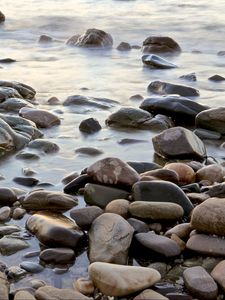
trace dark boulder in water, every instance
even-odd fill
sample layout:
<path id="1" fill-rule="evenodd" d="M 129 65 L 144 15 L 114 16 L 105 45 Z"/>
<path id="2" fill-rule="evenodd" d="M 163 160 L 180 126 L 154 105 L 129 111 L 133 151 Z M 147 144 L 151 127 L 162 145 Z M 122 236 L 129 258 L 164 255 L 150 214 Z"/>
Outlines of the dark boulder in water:
<path id="1" fill-rule="evenodd" d="M 101 30 L 93 28 L 92 29 L 88 29 L 84 34 L 80 36 L 75 44 L 75 46 L 81 47 L 94 48 L 112 48 L 113 44 L 113 40 L 111 35 L 102 30 Z"/>
<path id="2" fill-rule="evenodd" d="M 142 57 L 142 61 L 145 66 L 152 68 L 167 69 L 174 68 L 178 67 L 175 64 L 171 63 L 168 61 L 159 56 L 152 54 L 150 55 L 143 55 Z"/>
<path id="3" fill-rule="evenodd" d="M 225 77 L 224 77 L 220 75 L 216 74 L 217 75 L 214 75 L 208 78 L 208 80 L 214 81 L 217 82 L 224 81 L 225 79 Z"/>
<path id="4" fill-rule="evenodd" d="M 131 50 L 131 45 L 129 43 L 125 42 L 121 42 L 117 47 L 117 50 L 120 51 L 127 51 Z"/>
<path id="5" fill-rule="evenodd" d="M 167 37 L 155 36 L 151 36 L 147 38 L 146 38 L 143 43 L 143 53 L 166 53 L 171 54 L 180 53 L 181 51 L 181 49 L 177 42 L 172 39 L 173 38 Z"/>
<path id="6" fill-rule="evenodd" d="M 193 73 L 186 74 L 179 77 L 181 79 L 192 82 L 196 82 L 197 80 L 197 78 L 195 72 L 191 72 Z"/>
<path id="7" fill-rule="evenodd" d="M 5 16 L 0 10 L 0 23 L 1 23 L 5 21 Z"/>

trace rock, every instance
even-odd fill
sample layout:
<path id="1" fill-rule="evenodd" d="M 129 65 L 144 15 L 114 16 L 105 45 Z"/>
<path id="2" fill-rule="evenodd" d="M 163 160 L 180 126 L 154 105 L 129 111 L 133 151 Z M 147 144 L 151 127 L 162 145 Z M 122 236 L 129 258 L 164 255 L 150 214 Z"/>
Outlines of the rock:
<path id="1" fill-rule="evenodd" d="M 89 231 L 89 256 L 90 262 L 94 262 L 99 261 L 118 264 L 127 264 L 128 256 L 128 252 L 131 242 L 134 230 L 127 221 L 120 216 L 112 213 L 104 213 L 98 217 L 94 220 Z"/>
<path id="2" fill-rule="evenodd" d="M 111 35 L 107 33 L 102 30 L 91 28 L 93 29 L 88 29 L 84 34 L 79 37 L 75 45 L 76 46 L 80 47 L 95 48 L 112 48 L 113 44 L 113 40 Z"/>
<path id="3" fill-rule="evenodd" d="M 35 140 L 28 143 L 27 147 L 30 148 L 39 150 L 47 154 L 50 153 L 54 153 L 59 151 L 59 146 L 57 144 L 46 139 L 35 139 Z"/>
<path id="4" fill-rule="evenodd" d="M 26 119 L 33 121 L 37 126 L 38 127 L 43 128 L 47 128 L 51 127 L 55 125 L 59 125 L 61 121 L 60 120 L 57 116 L 50 112 L 46 110 L 40 109 L 36 109 L 25 107 L 24 107 L 20 109 L 19 114 L 21 116 Z"/>
<path id="5" fill-rule="evenodd" d="M 140 101 L 144 99 L 144 97 L 143 96 L 139 94 L 135 94 L 135 95 L 130 96 L 129 100 L 134 101 L 135 100 L 136 101 Z"/>
<path id="6" fill-rule="evenodd" d="M 20 267 L 27 271 L 27 272 L 32 273 L 38 273 L 43 271 L 44 269 L 44 267 L 39 264 L 29 261 L 25 261 L 21 263 L 20 262 Z"/>
<path id="7" fill-rule="evenodd" d="M 131 186 L 140 179 L 140 177 L 138 173 L 126 163 L 119 159 L 120 158 L 112 157 L 108 157 L 103 159 L 96 162 L 87 168 L 87 173 L 94 181 L 105 184 L 116 185 L 127 186 Z"/>
<path id="8" fill-rule="evenodd" d="M 14 112 L 19 112 L 21 108 L 26 107 L 32 107 L 34 106 L 25 100 L 17 98 L 9 98 L 2 102 L 0 104 L 0 109 L 5 111 Z"/>
<path id="9" fill-rule="evenodd" d="M 50 97 L 47 101 L 47 104 L 52 105 L 60 105 L 61 104 L 60 100 L 56 97 L 52 96 L 54 97 Z"/>
<path id="10" fill-rule="evenodd" d="M 65 264 L 73 262 L 75 259 L 75 254 L 73 250 L 69 248 L 50 248 L 43 250 L 40 254 L 40 259 L 46 263 L 59 264 Z"/>
<path id="11" fill-rule="evenodd" d="M 153 162 L 140 162 L 134 161 L 130 161 L 126 163 L 128 163 L 128 165 L 129 165 L 134 169 L 140 174 L 148 171 L 159 169 L 161 169 L 161 166 Z"/>
<path id="12" fill-rule="evenodd" d="M 32 233 L 36 235 L 40 242 L 47 246 L 52 247 L 63 247 L 76 248 L 79 241 L 83 236 L 83 232 L 79 228 L 74 221 L 60 214 L 48 212 L 38 212 L 29 217 L 26 223 L 28 230 Z"/>
<path id="13" fill-rule="evenodd" d="M 5 20 L 5 16 L 0 10 L 0 23 L 3 23 Z"/>
<path id="14" fill-rule="evenodd" d="M 138 201 L 134 201 L 136 202 L 131 203 L 129 207 L 129 211 L 132 216 L 137 217 L 144 219 L 159 220 L 171 220 L 178 219 L 182 217 L 184 212 L 183 208 L 179 205 L 174 203 L 166 202 Z"/>
<path id="15" fill-rule="evenodd" d="M 211 276 L 205 271 L 205 269 L 200 266 L 196 266 L 196 267 L 189 268 L 184 271 L 183 276 L 186 288 L 190 291 L 192 295 L 199 298 L 200 299 L 215 299 L 217 298 L 218 290 L 217 286 L 215 282 Z"/>
<path id="16" fill-rule="evenodd" d="M 222 183 L 213 185 L 213 186 L 207 188 L 207 191 L 206 189 L 205 194 L 209 196 L 210 197 L 225 198 L 225 184 L 224 182 Z"/>
<path id="17" fill-rule="evenodd" d="M 161 95 L 176 94 L 186 97 L 193 97 L 200 96 L 200 94 L 198 90 L 190 86 L 184 85 L 173 84 L 168 82 L 156 81 L 152 81 L 148 86 L 148 92 Z"/>
<path id="18" fill-rule="evenodd" d="M 90 230 L 88 229 L 92 226 L 91 225 L 96 218 L 102 214 L 103 214 L 103 210 L 100 208 L 96 206 L 87 206 L 89 207 L 85 207 L 71 210 L 70 212 L 70 216 L 82 230 Z"/>
<path id="19" fill-rule="evenodd" d="M 209 107 L 193 101 L 187 98 L 176 95 L 170 95 L 166 96 L 154 96 L 147 98 L 141 103 L 140 108 L 149 112 L 155 115 L 158 114 L 162 114 L 171 117 L 176 124 L 195 124 L 195 118 L 197 114 L 204 110 L 208 109 Z"/>
<path id="20" fill-rule="evenodd" d="M 18 226 L 14 225 L 1 225 L 0 228 L 0 235 L 2 236 L 6 235 L 10 235 L 12 233 L 16 232 L 20 232 L 21 230 L 22 229 Z"/>
<path id="21" fill-rule="evenodd" d="M 219 183 L 223 181 L 223 178 L 225 174 L 224 169 L 221 165 L 217 164 L 213 164 L 213 165 L 206 166 L 202 168 L 196 172 L 196 180 L 199 182 L 203 180 L 207 180 L 211 182 L 211 184 L 215 183 L 215 182 Z"/>
<path id="22" fill-rule="evenodd" d="M 13 97 L 18 98 L 22 98 L 26 99 L 33 100 L 36 93 L 36 91 L 30 86 L 26 84 L 15 81 L 12 81 L 12 82 L 0 80 L 0 87 L 2 87 L 3 89 L 0 88 L 0 95 L 1 93 L 1 91 L 5 91 L 8 95 L 7 99 L 8 98 L 12 98 Z M 17 93 L 15 91 L 16 89 Z M 11 97 L 10 95 L 11 93 Z M 1 99 L 1 96 L 0 97 Z"/>
<path id="23" fill-rule="evenodd" d="M 84 112 L 85 111 L 88 109 L 92 111 L 95 109 L 99 110 L 100 109 L 106 110 L 111 108 L 120 103 L 117 101 L 105 98 L 85 97 L 87 96 L 78 95 L 68 96 L 67 99 L 63 102 L 63 106 L 72 106 L 76 108 L 77 111 L 80 108 L 82 108 Z"/>
<path id="24" fill-rule="evenodd" d="M 180 248 L 176 242 L 164 236 L 161 236 L 156 234 L 152 232 L 147 232 L 149 233 L 139 233 L 135 235 L 135 239 L 143 246 L 149 250 L 153 251 L 166 257 L 172 257 L 180 255 L 181 251 Z"/>
<path id="25" fill-rule="evenodd" d="M 3 255 L 8 256 L 13 254 L 21 250 L 28 248 L 30 245 L 25 241 L 18 238 L 12 237 L 10 235 L 8 236 L 4 236 L 4 237 L 0 239 L 0 253 Z"/>
<path id="26" fill-rule="evenodd" d="M 193 206 L 189 199 L 186 196 L 182 190 L 176 185 L 170 182 L 163 181 L 159 181 L 155 180 L 157 181 L 153 181 L 145 182 L 146 181 L 138 182 L 133 185 L 132 193 L 132 197 L 134 201 L 138 201 L 159 202 L 168 202 L 175 203 L 179 205 L 183 208 L 184 212 L 184 213 L 187 217 L 191 212 L 193 208 Z"/>
<path id="27" fill-rule="evenodd" d="M 197 80 L 196 74 L 197 73 L 193 72 L 188 74 L 180 76 L 179 78 L 182 79 L 193 82 L 196 82 Z"/>
<path id="28" fill-rule="evenodd" d="M 120 140 L 119 139 L 118 144 L 122 145 L 126 145 L 140 143 L 144 143 L 148 141 L 144 140 L 141 140 L 129 138 L 125 138 Z"/>
<path id="29" fill-rule="evenodd" d="M 154 262 L 152 263 L 147 267 L 152 268 L 158 271 L 160 274 L 162 278 L 162 280 L 171 268 L 172 267 L 164 262 Z"/>
<path id="30" fill-rule="evenodd" d="M 61 211 L 66 211 L 77 205 L 78 201 L 75 197 L 65 194 L 61 192 L 57 192 L 44 190 L 35 190 L 31 192 L 24 198 L 24 199 L 22 203 L 23 208 L 27 210 L 42 210 Z"/>
<path id="31" fill-rule="evenodd" d="M 74 283 L 73 285 L 75 289 L 76 290 L 84 295 L 90 295 L 94 293 L 95 288 L 92 281 L 88 279 L 82 278 L 78 278 Z"/>
<path id="32" fill-rule="evenodd" d="M 82 121 L 81 122 L 79 126 L 79 130 L 85 133 L 89 134 L 97 132 L 103 128 L 101 126 L 97 119 L 93 118 L 89 118 L 87 119 L 86 119 Z"/>
<path id="33" fill-rule="evenodd" d="M 33 289 L 37 289 L 46 285 L 47 284 L 43 281 L 38 279 L 33 279 L 29 281 L 31 282 L 30 283 Z"/>
<path id="34" fill-rule="evenodd" d="M 2 58 L 4 59 L 0 59 L 0 63 L 2 63 L 5 64 L 3 63 L 7 64 L 16 62 L 16 60 L 11 58 Z"/>
<path id="35" fill-rule="evenodd" d="M 66 185 L 67 184 L 69 183 L 76 178 L 79 177 L 79 173 L 75 171 L 70 173 L 66 175 L 65 176 L 61 181 L 62 183 Z"/>
<path id="36" fill-rule="evenodd" d="M 39 43 L 49 43 L 53 42 L 53 38 L 47 35 L 44 34 L 40 36 L 38 42 Z"/>
<path id="37" fill-rule="evenodd" d="M 94 184 L 89 183 L 85 185 L 84 195 L 84 199 L 87 204 L 92 205 L 96 205 L 102 208 L 105 208 L 110 201 L 117 199 L 124 199 L 128 198 L 129 194 L 127 191 L 120 189 L 105 186 Z"/>
<path id="38" fill-rule="evenodd" d="M 171 170 L 163 169 L 155 169 L 157 170 L 153 170 L 145 172 L 140 174 L 141 178 L 141 180 L 146 181 L 143 179 L 147 176 L 153 177 L 159 180 L 163 180 L 172 182 L 176 184 L 180 183 L 179 182 L 179 178 L 178 175 L 175 171 Z"/>
<path id="39" fill-rule="evenodd" d="M 190 236 L 189 240 L 188 240 L 186 245 L 187 249 L 198 252 L 198 253 L 210 256 L 219 256 L 224 257 L 225 255 L 225 241 L 223 237 L 209 236 L 210 235 L 200 234 L 195 234 L 191 236 Z"/>
<path id="40" fill-rule="evenodd" d="M 22 151 L 16 155 L 17 160 L 18 159 L 27 160 L 39 160 L 40 158 L 41 157 L 36 154 L 28 152 Z"/>
<path id="41" fill-rule="evenodd" d="M 0 272 L 0 293 L 2 300 L 9 300 L 9 282 L 8 282 L 6 277 L 4 273 L 2 272 Z M 1 14 L 0 16 L 1 18 Z"/>
<path id="42" fill-rule="evenodd" d="M 48 300 L 52 299 L 57 300 L 90 300 L 90 298 L 85 296 L 78 292 L 72 289 L 59 289 L 52 286 L 47 286 L 47 285 L 37 289 L 35 293 L 35 298 L 38 300 Z"/>
<path id="43" fill-rule="evenodd" d="M 121 216 L 126 219 L 128 216 L 129 212 L 129 208 L 130 202 L 128 200 L 122 199 L 117 199 L 112 201 L 108 204 L 107 205 L 105 209 L 105 212 L 117 214 Z"/>
<path id="44" fill-rule="evenodd" d="M 19 207 L 18 207 L 14 209 L 13 212 L 12 217 L 14 220 L 18 220 L 22 219 L 25 214 L 26 214 L 26 210 Z"/>
<path id="45" fill-rule="evenodd" d="M 129 43 L 125 42 L 121 42 L 117 47 L 116 49 L 119 51 L 127 51 L 131 50 L 131 45 Z"/>
<path id="46" fill-rule="evenodd" d="M 17 197 L 14 191 L 11 189 L 7 187 L 0 187 L 0 206 L 8 205 L 12 205 L 13 203 L 17 201 Z"/>
<path id="47" fill-rule="evenodd" d="M 224 236 L 225 228 L 225 219 L 224 215 L 225 207 L 225 200 L 223 197 L 222 199 L 216 198 L 209 198 L 202 203 L 195 207 L 192 213 L 191 220 L 191 226 L 195 229 L 199 230 L 200 232 L 204 232 L 210 234 L 214 234 L 222 236 Z"/>
<path id="48" fill-rule="evenodd" d="M 82 147 L 75 149 L 75 153 L 82 155 L 97 156 L 103 154 L 103 151 L 99 150 L 98 148 L 92 147 Z"/>
<path id="49" fill-rule="evenodd" d="M 84 187 L 87 183 L 92 182 L 92 181 L 89 175 L 85 174 L 83 174 L 75 178 L 66 184 L 64 188 L 64 192 L 68 194 L 75 194 L 79 193 L 79 190 Z"/>
<path id="50" fill-rule="evenodd" d="M 163 132 L 157 135 L 152 138 L 153 146 L 156 153 L 160 156 L 167 158 L 186 158 L 203 159 L 206 155 L 206 149 L 203 143 L 194 133 L 189 130 L 182 127 L 175 127 L 163 131 Z"/>
<path id="51" fill-rule="evenodd" d="M 10 207 L 6 206 L 4 206 L 0 208 L 0 222 L 4 223 L 5 222 L 10 218 L 11 211 Z"/>
<path id="52" fill-rule="evenodd" d="M 29 292 L 24 290 L 25 291 L 20 291 L 16 292 L 15 297 L 14 295 L 14 300 L 36 300 L 34 296 Z"/>
<path id="53" fill-rule="evenodd" d="M 216 75 L 218 74 L 214 75 L 208 78 L 208 80 L 215 81 L 216 82 L 220 82 L 225 80 L 225 77 L 224 77 L 220 75 Z"/>
<path id="54" fill-rule="evenodd" d="M 134 296 L 133 300 L 167 300 L 170 298 L 165 297 L 162 295 L 158 293 L 153 290 L 149 289 L 147 289 L 145 290 L 135 297 Z"/>
<path id="55" fill-rule="evenodd" d="M 224 260 L 220 262 L 214 267 L 214 268 L 211 273 L 211 275 L 216 282 L 222 287 L 223 291 L 225 291 L 225 260 Z"/>
<path id="56" fill-rule="evenodd" d="M 110 296 L 125 296 L 130 294 L 144 289 L 149 287 L 153 285 L 160 280 L 161 277 L 158 271 L 148 268 L 132 266 L 124 266 L 106 263 L 100 262 L 95 262 L 90 265 L 88 271 L 91 278 L 95 286 L 104 294 Z"/>
<path id="57" fill-rule="evenodd" d="M 216 54 L 219 56 L 225 56 L 225 51 L 220 51 Z"/>
<path id="58" fill-rule="evenodd" d="M 126 220 L 128 221 L 127 222 L 134 228 L 134 235 L 135 233 L 139 233 L 148 232 L 149 230 L 149 228 L 147 224 L 142 221 L 139 220 L 134 218 L 130 218 Z"/>
<path id="59" fill-rule="evenodd" d="M 200 112 L 196 117 L 196 127 L 198 127 L 210 130 L 223 134 L 225 134 L 225 107 L 216 107 L 218 108 L 213 108 Z"/>
<path id="60" fill-rule="evenodd" d="M 164 169 L 166 169 L 174 171 L 178 174 L 179 182 L 180 185 L 185 185 L 190 184 L 194 182 L 195 182 L 195 173 L 193 169 L 191 167 L 184 163 L 169 163 L 164 166 Z"/>
<path id="61" fill-rule="evenodd" d="M 8 268 L 5 271 L 6 274 L 8 278 L 14 280 L 18 280 L 24 277 L 27 273 L 25 270 L 17 266 L 12 266 Z"/>
<path id="62" fill-rule="evenodd" d="M 176 234 L 179 238 L 184 239 L 188 238 L 191 231 L 192 231 L 192 227 L 191 227 L 190 223 L 181 223 L 183 224 L 179 224 L 173 227 L 165 232 L 165 236 L 170 237 L 171 237 L 172 234 Z"/>
<path id="63" fill-rule="evenodd" d="M 75 46 L 80 36 L 80 34 L 75 34 L 77 35 L 74 35 L 67 40 L 66 44 L 70 46 Z"/>
<path id="64" fill-rule="evenodd" d="M 152 68 L 165 69 L 176 68 L 177 66 L 175 64 L 171 63 L 163 58 L 159 56 L 152 54 L 148 55 L 143 55 L 142 57 L 142 61 L 145 66 Z"/>
<path id="65" fill-rule="evenodd" d="M 220 133 L 213 131 L 200 128 L 196 128 L 193 132 L 201 139 L 206 139 L 217 140 L 221 139 L 222 135 Z"/>
<path id="66" fill-rule="evenodd" d="M 143 44 L 143 48 L 142 48 L 144 53 L 160 53 L 177 54 L 181 52 L 181 49 L 177 42 L 172 39 L 173 38 L 167 37 L 155 36 L 151 36 L 144 40 Z"/>
<path id="67" fill-rule="evenodd" d="M 15 177 L 14 176 L 13 181 L 20 185 L 27 186 L 27 187 L 31 187 L 36 186 L 39 182 L 39 180 L 33 177 Z"/>

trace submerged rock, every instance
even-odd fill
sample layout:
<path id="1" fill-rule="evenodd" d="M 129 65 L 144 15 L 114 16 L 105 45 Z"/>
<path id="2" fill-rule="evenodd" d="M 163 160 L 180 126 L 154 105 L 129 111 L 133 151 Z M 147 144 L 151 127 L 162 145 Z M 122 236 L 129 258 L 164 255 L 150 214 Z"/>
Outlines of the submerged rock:
<path id="1" fill-rule="evenodd" d="M 155 36 L 151 36 L 144 40 L 143 45 L 143 52 L 146 53 L 161 53 L 176 54 L 181 52 L 181 49 L 177 42 L 172 39 L 173 38 L 167 37 Z"/>
<path id="2" fill-rule="evenodd" d="M 25 100 L 24 99 L 16 98 L 7 98 L 6 100 L 0 103 L 0 110 L 7 111 L 15 112 L 19 112 L 19 110 L 23 107 L 33 107 L 33 105 Z"/>
<path id="3" fill-rule="evenodd" d="M 181 79 L 193 82 L 196 82 L 197 80 L 196 73 L 195 72 L 191 72 L 193 73 L 186 74 L 179 77 Z"/>
<path id="4" fill-rule="evenodd" d="M 54 153 L 59 151 L 59 146 L 57 144 L 46 139 L 36 139 L 36 140 L 29 142 L 30 143 L 26 146 L 29 148 L 36 149 L 42 151 L 47 154 L 48 153 Z"/>
<path id="5" fill-rule="evenodd" d="M 154 81 L 150 83 L 148 87 L 148 92 L 149 92 L 161 95 L 176 94 L 186 97 L 195 97 L 200 95 L 199 91 L 196 89 L 192 87 L 184 85 L 173 84 L 168 82 L 156 81 Z"/>
<path id="6" fill-rule="evenodd" d="M 111 35 L 102 30 L 101 30 L 93 28 L 92 29 L 88 29 L 84 34 L 80 36 L 75 44 L 75 46 L 81 47 L 94 48 L 112 48 L 113 44 L 113 40 Z"/>
<path id="7" fill-rule="evenodd" d="M 36 92 L 32 87 L 26 84 L 15 81 L 9 82 L 11 81 L 6 81 L 0 80 L 0 102 L 1 100 L 1 89 L 6 92 L 7 98 L 11 98 L 13 97 L 18 98 L 22 98 L 32 100 L 34 99 Z M 15 96 L 8 97 L 12 94 L 13 95 L 14 93 Z"/>
<path id="8" fill-rule="evenodd" d="M 150 55 L 143 55 L 142 57 L 142 61 L 145 66 L 152 68 L 167 69 L 174 68 L 178 67 L 175 64 L 171 63 L 163 58 L 159 56 L 152 54 Z"/>
<path id="9" fill-rule="evenodd" d="M 130 44 L 126 42 L 122 42 L 117 46 L 117 50 L 120 51 L 128 51 L 132 49 Z"/>
<path id="10" fill-rule="evenodd" d="M 225 80 L 225 77 L 224 77 L 220 75 L 216 75 L 218 74 L 214 75 L 208 78 L 208 80 L 215 81 L 216 82 L 220 82 Z"/>

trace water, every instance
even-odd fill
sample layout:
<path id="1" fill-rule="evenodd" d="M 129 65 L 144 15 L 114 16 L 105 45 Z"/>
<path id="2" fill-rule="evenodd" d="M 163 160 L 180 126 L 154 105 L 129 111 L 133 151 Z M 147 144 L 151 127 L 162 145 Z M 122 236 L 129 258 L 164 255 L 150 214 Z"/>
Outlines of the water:
<path id="1" fill-rule="evenodd" d="M 150 82 L 157 79 L 179 83 L 183 82 L 177 78 L 187 73 L 196 72 L 198 81 L 191 84 L 200 90 L 201 96 L 197 101 L 210 106 L 224 106 L 225 90 L 225 84 L 209 82 L 208 77 L 217 74 L 224 75 L 225 57 L 216 56 L 218 51 L 225 50 L 225 20 L 224 16 L 225 2 L 220 0 L 209 1 L 149 0 L 124 1 L 108 0 L 22 0 L 18 1 L 8 0 L 0 0 L 0 10 L 6 15 L 6 21 L 4 25 L 0 25 L 0 58 L 10 57 L 17 60 L 15 64 L 4 65 L 0 72 L 0 79 L 9 80 L 15 80 L 29 84 L 36 89 L 40 107 L 58 113 L 63 123 L 59 126 L 44 130 L 45 136 L 60 145 L 60 151 L 55 155 L 40 154 L 40 160 L 31 162 L 18 160 L 12 155 L 0 161 L 0 172 L 5 178 L 0 184 L 4 186 L 10 186 L 21 187 L 12 182 L 14 176 L 22 176 L 22 168 L 30 167 L 37 172 L 36 177 L 42 182 L 49 182 L 55 185 L 51 189 L 62 190 L 61 178 L 72 171 L 80 171 L 98 158 L 74 154 L 75 149 L 82 146 L 88 146 L 97 147 L 105 152 L 98 159 L 108 156 L 116 156 L 126 160 L 132 160 L 153 161 L 153 152 L 151 139 L 155 132 L 135 130 L 116 130 L 108 128 L 104 125 L 104 121 L 111 111 L 89 111 L 77 113 L 61 105 L 55 106 L 49 106 L 45 103 L 49 97 L 56 96 L 62 101 L 69 95 L 80 94 L 101 97 L 107 97 L 118 101 L 123 105 L 138 107 L 141 102 L 135 101 L 130 101 L 129 97 L 135 94 L 147 95 L 147 87 Z M 116 50 L 116 46 L 124 40 L 132 45 L 141 45 L 144 39 L 150 35 L 161 35 L 173 37 L 180 45 L 183 54 L 169 59 L 180 68 L 169 70 L 151 70 L 143 68 L 141 60 L 142 52 L 138 50 L 122 53 Z M 106 51 L 98 50 L 93 51 L 69 47 L 65 43 L 68 38 L 93 27 L 105 30 L 113 35 L 114 43 L 114 49 Z M 96 117 L 103 127 L 101 131 L 89 137 L 81 134 L 78 129 L 79 122 L 88 117 Z M 60 41 L 46 46 L 38 44 L 38 39 L 41 34 L 47 34 Z M 145 143 L 130 145 L 119 145 L 117 141 L 123 138 L 136 138 L 146 140 Z M 214 142 L 208 144 L 208 153 L 218 158 L 225 156 Z M 9 264 L 14 264 L 19 261 L 19 256 L 14 256 Z M 192 53 L 195 49 L 202 53 Z M 50 271 L 45 271 L 48 278 Z M 85 86 L 88 90 L 81 90 Z M 33 247 L 38 246 L 34 243 Z"/>

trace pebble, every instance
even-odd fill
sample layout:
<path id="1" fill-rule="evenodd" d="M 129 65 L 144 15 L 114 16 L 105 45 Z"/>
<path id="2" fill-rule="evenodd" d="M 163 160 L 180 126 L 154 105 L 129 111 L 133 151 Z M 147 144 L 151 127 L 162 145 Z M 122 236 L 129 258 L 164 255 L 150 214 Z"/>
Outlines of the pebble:
<path id="1" fill-rule="evenodd" d="M 22 219 L 25 214 L 26 214 L 26 210 L 22 208 L 18 207 L 14 209 L 13 212 L 12 217 L 14 220 L 18 220 Z"/>
<path id="2" fill-rule="evenodd" d="M 0 222 L 4 222 L 3 223 L 10 219 L 11 210 L 10 207 L 6 206 L 4 206 L 0 208 Z"/>
<path id="3" fill-rule="evenodd" d="M 147 289 L 145 290 L 135 297 L 134 296 L 133 300 L 166 300 L 167 298 L 167 300 L 170 299 L 158 293 L 153 290 L 149 289 Z"/>
<path id="4" fill-rule="evenodd" d="M 130 218 L 126 220 L 128 221 L 127 222 L 132 226 L 134 230 L 134 234 L 139 233 L 148 232 L 149 230 L 149 229 L 148 225 L 144 222 L 135 218 Z"/>
<path id="5" fill-rule="evenodd" d="M 181 52 L 181 49 L 179 45 L 176 41 L 169 37 L 161 36 L 150 36 L 144 40 L 142 49 L 143 51 L 143 53 L 162 53 L 173 54 L 177 54 Z"/>
<path id="6" fill-rule="evenodd" d="M 179 185 L 185 185 L 190 184 L 195 182 L 195 173 L 193 169 L 189 166 L 183 163 L 169 163 L 164 166 L 164 169 L 172 170 L 176 172 L 178 175 L 179 181 Z"/>
<path id="7" fill-rule="evenodd" d="M 73 250 L 69 248 L 50 248 L 43 250 L 40 254 L 40 259 L 46 263 L 59 264 L 65 264 L 73 262 L 75 259 L 75 254 Z"/>
<path id="8" fill-rule="evenodd" d="M 25 261 L 21 263 L 20 266 L 22 268 L 28 272 L 33 273 L 38 273 L 43 271 L 44 269 L 44 267 L 39 264 L 29 261 Z"/>

